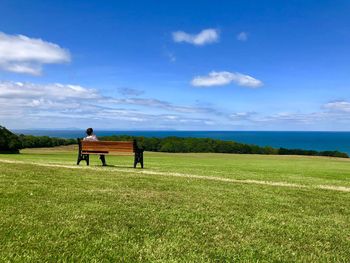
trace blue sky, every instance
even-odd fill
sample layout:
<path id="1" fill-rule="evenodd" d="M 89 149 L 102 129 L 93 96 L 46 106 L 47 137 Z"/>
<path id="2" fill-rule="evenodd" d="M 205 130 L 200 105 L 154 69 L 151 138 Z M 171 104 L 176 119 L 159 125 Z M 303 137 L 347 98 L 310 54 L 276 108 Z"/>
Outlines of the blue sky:
<path id="1" fill-rule="evenodd" d="M 77 128 L 94 127 L 99 129 L 146 130 L 324 130 L 350 131 L 350 16 L 350 1 L 138 1 L 32 1 L 0 0 L 0 124 L 13 129 L 46 128 Z"/>

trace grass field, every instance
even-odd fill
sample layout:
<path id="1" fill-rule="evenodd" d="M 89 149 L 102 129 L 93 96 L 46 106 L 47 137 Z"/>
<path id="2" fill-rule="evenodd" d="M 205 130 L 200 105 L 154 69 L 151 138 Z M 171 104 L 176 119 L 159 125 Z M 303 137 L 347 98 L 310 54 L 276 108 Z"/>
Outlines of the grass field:
<path id="1" fill-rule="evenodd" d="M 108 167 L 101 167 L 97 157 L 92 157 L 90 168 L 84 165 L 76 166 L 76 150 L 71 147 L 24 150 L 18 155 L 0 155 L 0 262 L 208 262 L 350 262 L 350 160 L 344 159 L 316 157 L 209 154 L 185 154 L 145 153 L 145 169 L 132 169 L 132 157 L 107 157 Z"/>

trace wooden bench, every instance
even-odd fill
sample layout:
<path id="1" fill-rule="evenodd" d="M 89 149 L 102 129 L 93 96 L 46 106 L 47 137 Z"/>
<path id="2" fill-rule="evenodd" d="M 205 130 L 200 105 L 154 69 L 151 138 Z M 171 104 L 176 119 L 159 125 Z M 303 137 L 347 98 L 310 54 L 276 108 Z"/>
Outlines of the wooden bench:
<path id="1" fill-rule="evenodd" d="M 138 147 L 136 140 L 132 141 L 85 141 L 79 138 L 78 139 L 79 149 L 78 156 L 77 165 L 79 165 L 80 161 L 85 160 L 88 166 L 89 164 L 89 154 L 102 155 L 134 155 L 134 169 L 139 162 L 143 169 L 143 154 L 144 150 Z"/>

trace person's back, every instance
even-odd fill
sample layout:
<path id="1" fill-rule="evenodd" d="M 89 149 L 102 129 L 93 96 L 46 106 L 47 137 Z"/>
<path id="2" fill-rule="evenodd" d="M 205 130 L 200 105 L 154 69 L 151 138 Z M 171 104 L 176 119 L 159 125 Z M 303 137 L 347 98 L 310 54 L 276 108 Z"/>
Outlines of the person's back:
<path id="1" fill-rule="evenodd" d="M 87 136 L 84 139 L 83 137 L 83 141 L 98 141 L 98 140 L 97 136 L 93 134 L 93 130 L 92 128 L 88 128 L 86 131 Z M 104 155 L 100 155 L 100 159 L 102 162 L 103 166 L 106 166 L 105 156 Z"/>
<path id="2" fill-rule="evenodd" d="M 82 139 L 85 141 L 98 141 L 98 137 L 97 139 L 96 135 L 92 134 L 93 135 L 89 135 Z"/>

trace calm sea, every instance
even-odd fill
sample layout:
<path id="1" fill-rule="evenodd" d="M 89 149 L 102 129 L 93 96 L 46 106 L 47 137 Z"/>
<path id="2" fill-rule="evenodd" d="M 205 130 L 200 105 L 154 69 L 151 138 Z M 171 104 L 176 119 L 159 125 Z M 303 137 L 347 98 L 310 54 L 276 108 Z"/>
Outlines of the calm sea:
<path id="1" fill-rule="evenodd" d="M 210 138 L 224 140 L 233 140 L 233 141 L 264 146 L 305 149 L 316 150 L 320 151 L 327 150 L 336 150 L 350 154 L 350 132 L 294 132 L 260 131 L 110 131 L 96 130 L 95 132 L 97 136 L 118 135 L 126 135 L 152 137 L 166 137 L 170 136 L 185 137 Z M 34 135 L 43 135 L 52 137 L 73 138 L 84 137 L 84 130 L 16 130 L 13 132 Z"/>

